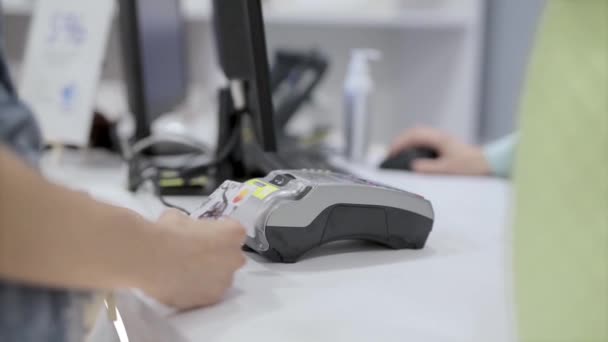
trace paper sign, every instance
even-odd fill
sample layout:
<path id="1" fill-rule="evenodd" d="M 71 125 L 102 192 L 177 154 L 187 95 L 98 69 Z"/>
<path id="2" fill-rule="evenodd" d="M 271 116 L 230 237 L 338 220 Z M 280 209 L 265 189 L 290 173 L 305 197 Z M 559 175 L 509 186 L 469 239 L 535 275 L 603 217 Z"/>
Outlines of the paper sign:
<path id="1" fill-rule="evenodd" d="M 46 142 L 71 144 L 82 146 L 87 145 L 93 117 L 93 108 L 110 29 L 114 13 L 115 0 L 97 0 L 93 1 L 73 0 L 36 1 L 33 18 L 26 50 L 20 94 L 33 110 L 40 124 Z"/>

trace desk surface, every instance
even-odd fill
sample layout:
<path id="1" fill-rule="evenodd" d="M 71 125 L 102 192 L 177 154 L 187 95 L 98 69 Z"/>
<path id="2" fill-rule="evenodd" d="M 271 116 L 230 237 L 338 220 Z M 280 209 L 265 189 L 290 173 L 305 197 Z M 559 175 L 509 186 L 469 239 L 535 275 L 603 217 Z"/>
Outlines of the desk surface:
<path id="1" fill-rule="evenodd" d="M 333 244 L 315 251 L 300 262 L 290 265 L 272 264 L 253 254 L 244 269 L 237 274 L 234 288 L 223 303 L 211 308 L 169 316 L 169 322 L 188 341 L 379 341 L 494 341 L 511 341 L 511 312 L 505 251 L 510 187 L 504 181 L 487 179 L 418 176 L 397 172 L 379 171 L 365 167 L 357 167 L 356 174 L 424 195 L 433 202 L 436 214 L 436 224 L 425 249 L 421 251 L 394 251 L 355 242 Z M 155 217 L 163 208 L 147 194 L 132 195 L 123 190 L 125 174 L 119 162 L 97 154 L 86 156 L 69 156 L 59 165 L 46 160 L 44 164 L 45 173 L 54 180 L 89 192 L 100 199 L 131 208 L 149 217 Z"/>

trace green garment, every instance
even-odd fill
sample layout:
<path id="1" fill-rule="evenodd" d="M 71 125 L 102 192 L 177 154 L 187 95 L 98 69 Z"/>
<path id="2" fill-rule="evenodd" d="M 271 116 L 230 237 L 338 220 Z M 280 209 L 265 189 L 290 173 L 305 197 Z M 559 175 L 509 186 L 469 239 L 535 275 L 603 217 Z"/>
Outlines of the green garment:
<path id="1" fill-rule="evenodd" d="M 514 247 L 515 284 L 520 342 L 608 342 L 608 0 L 548 0 L 544 24 L 539 33 L 535 55 L 530 70 L 527 91 L 523 106 L 521 130 L 514 176 L 516 196 Z"/>

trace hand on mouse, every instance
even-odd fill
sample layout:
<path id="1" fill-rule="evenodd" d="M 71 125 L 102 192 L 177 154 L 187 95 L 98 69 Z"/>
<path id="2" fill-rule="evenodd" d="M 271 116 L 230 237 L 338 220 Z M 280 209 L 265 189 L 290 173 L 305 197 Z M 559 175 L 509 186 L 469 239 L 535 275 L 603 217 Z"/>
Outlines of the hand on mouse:
<path id="1" fill-rule="evenodd" d="M 228 220 L 212 221 L 197 221 L 176 210 L 169 210 L 158 221 L 162 234 L 167 234 L 164 245 L 160 246 L 157 251 L 153 251 L 156 255 L 151 259 L 157 262 L 151 266 L 151 272 L 146 278 L 142 289 L 148 294 L 165 304 L 181 310 L 185 310 L 214 304 L 220 301 L 225 293 L 232 285 L 234 273 L 244 265 L 246 259 L 241 249 L 246 237 L 245 229 L 237 222 Z"/>
<path id="2" fill-rule="evenodd" d="M 405 132 L 396 138 L 391 146 L 389 154 L 393 156 L 404 150 L 409 148 L 424 147 L 433 149 L 437 151 L 440 156 L 436 159 L 422 159 L 414 161 L 412 165 L 412 170 L 419 173 L 432 174 L 473 175 L 478 176 L 491 174 L 491 168 L 481 148 L 473 145 L 467 144 L 439 130 L 426 127 L 419 127 Z"/>

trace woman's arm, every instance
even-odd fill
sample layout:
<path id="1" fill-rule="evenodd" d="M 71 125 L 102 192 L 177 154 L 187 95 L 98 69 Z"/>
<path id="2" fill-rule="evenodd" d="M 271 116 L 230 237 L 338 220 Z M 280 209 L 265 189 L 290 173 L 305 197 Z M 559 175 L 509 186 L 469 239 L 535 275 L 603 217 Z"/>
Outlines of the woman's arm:
<path id="1" fill-rule="evenodd" d="M 182 308 L 208 304 L 217 301 L 225 289 L 229 287 L 234 272 L 244 261 L 240 248 L 245 235 L 241 226 L 232 222 L 196 222 L 181 214 L 171 213 L 157 223 L 150 222 L 130 211 L 97 202 L 86 195 L 71 191 L 49 182 L 24 164 L 7 150 L 0 148 L 0 278 L 47 287 L 89 289 L 109 289 L 129 287 L 141 288 L 165 302 Z"/>
<path id="2" fill-rule="evenodd" d="M 390 149 L 390 155 L 395 155 L 406 149 L 420 147 L 430 148 L 438 152 L 439 156 L 435 159 L 421 159 L 413 162 L 412 167 L 414 172 L 424 173 L 481 176 L 491 176 L 510 177 L 517 141 L 517 134 L 510 135 L 484 147 L 469 144 L 438 129 L 425 127 L 419 127 L 406 131 L 396 138 Z"/>
<path id="3" fill-rule="evenodd" d="M 107 288 L 136 286 L 140 280 L 138 273 L 133 271 L 147 264 L 154 255 L 150 253 L 159 243 L 163 233 L 153 225 L 129 211 L 96 202 L 85 194 L 71 191 L 46 181 L 6 150 L 0 150 L 0 277 L 52 287 L 93 288 Z"/>

